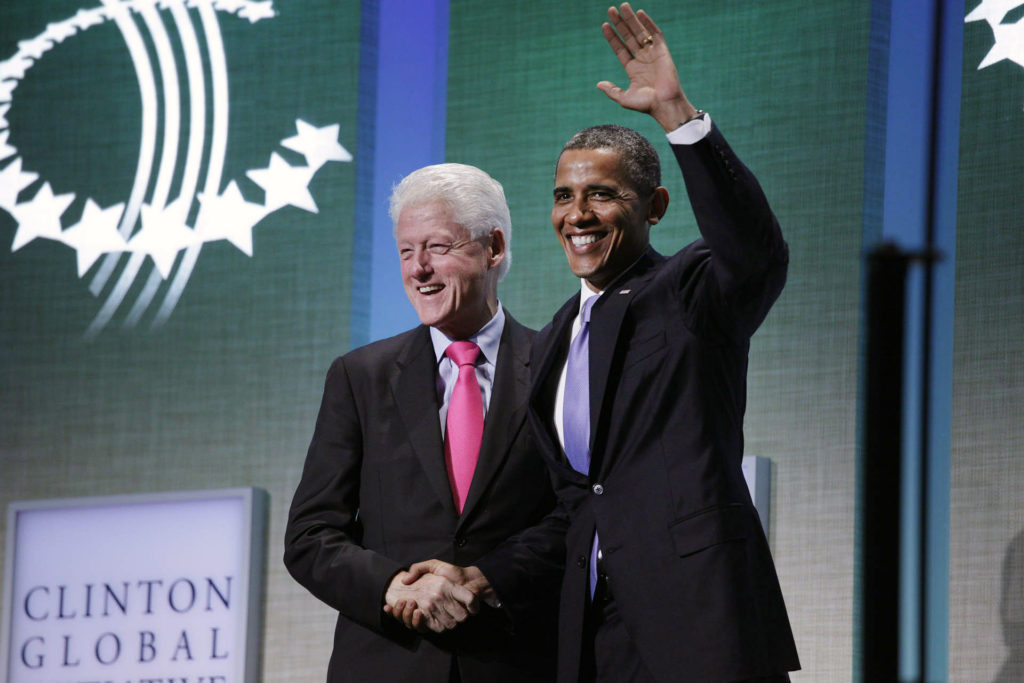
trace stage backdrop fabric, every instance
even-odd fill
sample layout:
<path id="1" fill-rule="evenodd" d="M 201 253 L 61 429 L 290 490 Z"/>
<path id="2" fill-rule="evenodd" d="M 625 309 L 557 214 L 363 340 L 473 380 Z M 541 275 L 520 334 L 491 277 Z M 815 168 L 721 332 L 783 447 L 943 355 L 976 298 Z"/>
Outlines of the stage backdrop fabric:
<path id="1" fill-rule="evenodd" d="M 1008 30 L 1022 12 L 969 0 L 964 13 L 985 16 L 987 8 L 997 13 L 992 22 L 1001 30 L 997 40 L 989 23 L 980 19 L 965 23 L 956 257 L 950 544 L 950 680 L 1008 682 L 1022 680 L 1024 669 L 1024 463 L 1024 422 L 1021 418 L 1024 399 L 1024 231 L 1024 70 L 1023 35 Z M 1016 61 L 999 58 L 1015 54 L 1007 49 L 1017 40 Z"/>

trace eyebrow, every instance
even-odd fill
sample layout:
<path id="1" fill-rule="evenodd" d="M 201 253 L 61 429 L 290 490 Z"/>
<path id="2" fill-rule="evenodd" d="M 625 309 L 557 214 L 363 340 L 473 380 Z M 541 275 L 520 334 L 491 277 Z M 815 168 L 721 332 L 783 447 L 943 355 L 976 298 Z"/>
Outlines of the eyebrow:
<path id="1" fill-rule="evenodd" d="M 618 187 L 602 184 L 588 184 L 585 189 L 590 191 L 595 190 L 602 190 L 616 193 L 620 191 Z M 572 190 L 567 186 L 558 186 L 553 189 L 553 193 L 568 192 Z"/>

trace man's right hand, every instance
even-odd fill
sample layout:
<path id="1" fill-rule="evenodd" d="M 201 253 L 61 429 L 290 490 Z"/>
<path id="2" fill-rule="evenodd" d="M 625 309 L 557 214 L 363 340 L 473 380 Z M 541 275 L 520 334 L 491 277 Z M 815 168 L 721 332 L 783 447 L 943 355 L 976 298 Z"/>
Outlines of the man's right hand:
<path id="1" fill-rule="evenodd" d="M 429 630 L 439 633 L 452 629 L 472 615 L 479 611 L 479 600 L 474 592 L 463 586 L 455 584 L 440 575 L 425 573 L 412 577 L 405 571 L 395 574 L 386 592 L 384 611 L 409 628 L 422 632 Z"/>
<path id="2" fill-rule="evenodd" d="M 617 9 L 613 7 L 608 9 L 609 22 L 602 24 L 602 33 L 629 77 L 629 86 L 625 91 L 608 81 L 601 81 L 597 85 L 607 96 L 625 108 L 649 114 L 669 133 L 698 114 L 683 92 L 675 64 L 662 32 L 649 16 L 642 10 L 634 12 L 627 1 Z"/>

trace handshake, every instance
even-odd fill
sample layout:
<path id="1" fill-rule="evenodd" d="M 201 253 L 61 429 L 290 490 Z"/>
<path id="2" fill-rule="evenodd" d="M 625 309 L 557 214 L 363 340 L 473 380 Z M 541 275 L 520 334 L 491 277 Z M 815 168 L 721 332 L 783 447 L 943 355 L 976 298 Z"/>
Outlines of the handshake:
<path id="1" fill-rule="evenodd" d="M 472 615 L 479 612 L 481 603 L 496 608 L 502 605 L 487 579 L 476 566 L 461 567 L 434 559 L 414 564 L 406 571 L 399 572 L 391 581 L 385 594 L 384 611 L 409 628 L 421 632 L 433 631 L 439 633 L 452 629 Z"/>

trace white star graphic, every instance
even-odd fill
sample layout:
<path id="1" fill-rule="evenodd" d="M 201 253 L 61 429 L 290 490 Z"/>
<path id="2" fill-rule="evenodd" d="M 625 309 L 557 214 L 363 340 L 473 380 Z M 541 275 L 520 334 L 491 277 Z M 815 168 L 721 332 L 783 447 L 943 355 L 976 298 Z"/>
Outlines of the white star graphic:
<path id="1" fill-rule="evenodd" d="M 19 156 L 0 171 L 0 208 L 11 211 L 17 202 L 17 197 L 20 192 L 38 178 L 38 174 L 31 172 L 22 172 L 22 160 Z"/>
<path id="2" fill-rule="evenodd" d="M 994 44 L 977 68 L 981 69 L 1007 59 L 1024 67 L 1024 20 L 1019 20 L 1010 24 L 1002 24 L 1007 13 L 1024 4 L 1021 0 L 983 0 L 983 2 L 965 17 L 965 22 L 979 21 L 984 20 L 989 24 L 993 32 Z"/>
<path id="3" fill-rule="evenodd" d="M 76 250 L 78 275 L 80 279 L 103 253 L 122 252 L 128 249 L 127 243 L 117 229 L 125 203 L 119 203 L 104 210 L 89 197 L 86 202 L 82 216 L 80 221 L 63 232 L 60 237 L 61 241 Z"/>
<path id="4" fill-rule="evenodd" d="M 307 166 L 292 167 L 276 153 L 272 153 L 268 168 L 247 171 L 247 176 L 254 182 L 265 190 L 266 196 L 265 206 L 270 212 L 286 205 L 291 205 L 318 214 L 318 208 L 308 189 L 308 185 L 315 171 Z"/>
<path id="5" fill-rule="evenodd" d="M 20 55 L 15 56 L 1 63 L 0 64 L 0 80 L 9 78 L 20 79 L 24 78 L 27 71 L 34 63 L 32 60 Z"/>
<path id="6" fill-rule="evenodd" d="M 222 194 L 218 196 L 209 196 L 204 193 L 198 194 L 201 206 L 197 219 L 195 229 L 198 236 L 205 242 L 226 239 L 249 257 L 253 256 L 252 227 L 271 211 L 262 205 L 247 202 L 233 179 Z"/>
<path id="7" fill-rule="evenodd" d="M 10 102 L 13 98 L 13 92 L 18 84 L 18 80 L 9 79 L 5 80 L 0 80 L 0 102 Z"/>
<path id="8" fill-rule="evenodd" d="M 37 61 L 41 58 L 42 55 L 53 47 L 53 42 L 44 36 L 38 36 L 30 40 L 22 41 L 18 43 L 19 52 Z"/>
<path id="9" fill-rule="evenodd" d="M 8 130 L 0 131 L 0 161 L 1 161 L 17 153 L 17 149 L 7 143 L 10 131 Z"/>
<path id="10" fill-rule="evenodd" d="M 0 105 L 0 128 L 7 128 L 9 125 L 5 117 L 7 112 L 10 108 L 11 104 Z"/>
<path id="11" fill-rule="evenodd" d="M 261 2 L 251 2 L 238 13 L 239 17 L 248 19 L 252 24 L 262 19 L 274 18 L 276 14 L 272 6 L 272 0 L 268 0 Z"/>
<path id="12" fill-rule="evenodd" d="M 102 8 L 95 8 L 93 9 L 79 9 L 78 11 L 70 21 L 80 30 L 84 30 L 90 27 L 103 23 L 104 19 L 104 13 Z"/>
<path id="13" fill-rule="evenodd" d="M 992 48 L 979 65 L 978 69 L 984 68 L 1005 59 L 1014 62 L 1024 67 L 1024 19 L 1014 24 L 999 24 L 992 26 L 995 42 Z"/>
<path id="14" fill-rule="evenodd" d="M 1020 0 L 983 0 L 978 6 L 965 17 L 965 22 L 984 20 L 991 24 L 997 24 L 1001 22 L 1006 13 L 1021 4 Z"/>
<path id="15" fill-rule="evenodd" d="M 141 213 L 142 229 L 132 237 L 127 246 L 132 252 L 150 255 L 161 275 L 165 279 L 169 276 L 179 251 L 200 242 L 195 233 L 185 223 L 189 207 L 184 201 L 179 199 L 163 208 L 157 208 L 147 204 L 142 204 Z"/>
<path id="16" fill-rule="evenodd" d="M 340 124 L 335 124 L 318 128 L 300 119 L 296 119 L 296 126 L 298 134 L 281 141 L 281 145 L 304 155 L 309 166 L 313 171 L 317 170 L 328 161 L 339 161 L 346 162 L 352 160 L 352 155 L 338 143 Z"/>
<path id="17" fill-rule="evenodd" d="M 57 23 L 51 23 L 47 24 L 47 28 L 43 35 L 47 38 L 54 40 L 58 44 L 67 38 L 72 36 L 77 32 L 72 21 L 64 21 Z"/>
<path id="18" fill-rule="evenodd" d="M 72 193 L 54 196 L 50 183 L 46 182 L 32 200 L 15 205 L 10 211 L 19 225 L 12 244 L 11 251 L 16 251 L 38 237 L 59 240 L 62 228 L 60 218 L 76 196 Z"/>

